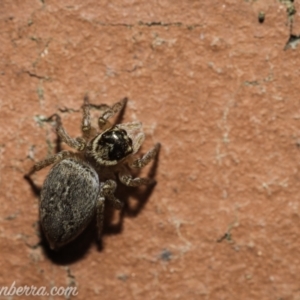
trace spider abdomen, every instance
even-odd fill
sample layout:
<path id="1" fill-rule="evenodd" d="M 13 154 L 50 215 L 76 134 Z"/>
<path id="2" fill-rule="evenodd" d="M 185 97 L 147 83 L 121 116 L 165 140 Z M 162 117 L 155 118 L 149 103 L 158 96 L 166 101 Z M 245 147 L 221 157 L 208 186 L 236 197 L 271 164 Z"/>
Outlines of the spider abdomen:
<path id="1" fill-rule="evenodd" d="M 56 164 L 50 171 L 45 181 L 41 192 L 40 215 L 41 224 L 46 237 L 50 245 L 53 249 L 64 245 L 74 239 L 87 227 L 94 215 L 100 190 L 99 178 L 95 170 L 87 163 L 75 158 L 67 158 Z"/>

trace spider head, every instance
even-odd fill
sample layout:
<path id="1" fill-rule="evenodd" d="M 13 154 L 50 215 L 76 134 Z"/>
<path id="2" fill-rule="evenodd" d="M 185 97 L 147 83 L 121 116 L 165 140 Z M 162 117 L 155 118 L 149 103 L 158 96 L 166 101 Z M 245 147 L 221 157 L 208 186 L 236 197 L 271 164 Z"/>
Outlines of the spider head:
<path id="1" fill-rule="evenodd" d="M 109 166 L 115 165 L 129 155 L 133 153 L 133 144 L 132 140 L 124 129 L 117 127 L 119 126 L 115 126 L 111 128 L 98 135 L 91 141 L 91 145 L 90 154 L 100 165 L 104 165 Z"/>

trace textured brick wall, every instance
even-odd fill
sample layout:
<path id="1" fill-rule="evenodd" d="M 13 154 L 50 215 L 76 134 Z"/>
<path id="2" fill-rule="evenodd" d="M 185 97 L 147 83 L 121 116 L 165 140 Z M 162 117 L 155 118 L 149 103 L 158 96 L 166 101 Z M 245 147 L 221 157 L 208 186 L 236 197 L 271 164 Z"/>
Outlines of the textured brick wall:
<path id="1" fill-rule="evenodd" d="M 15 280 L 16 286 L 77 287 L 78 295 L 72 299 L 300 299 L 299 207 L 300 115 L 300 60 L 298 40 L 300 16 L 295 10 L 298 2 L 268 0 L 246 1 L 229 0 L 225 1 L 112 1 L 2 0 L 0 15 L 0 259 L 0 286 L 10 286 Z M 38 222 L 38 197 L 23 176 L 35 162 L 55 151 L 55 136 L 49 124 L 42 122 L 43 117 L 59 112 L 65 127 L 72 136 L 80 135 L 81 105 L 86 92 L 92 102 L 111 104 L 126 96 L 129 100 L 123 121 L 141 120 L 147 137 L 141 154 L 158 141 L 162 144 L 156 175 L 158 183 L 154 190 L 120 188 L 117 195 L 127 204 L 122 215 L 108 209 L 101 249 L 96 246 L 94 224 L 78 239 L 58 253 L 52 252 L 40 238 Z M 48 171 L 44 170 L 32 177 L 40 186 Z M 29 299 L 24 295 L 13 299 Z"/>

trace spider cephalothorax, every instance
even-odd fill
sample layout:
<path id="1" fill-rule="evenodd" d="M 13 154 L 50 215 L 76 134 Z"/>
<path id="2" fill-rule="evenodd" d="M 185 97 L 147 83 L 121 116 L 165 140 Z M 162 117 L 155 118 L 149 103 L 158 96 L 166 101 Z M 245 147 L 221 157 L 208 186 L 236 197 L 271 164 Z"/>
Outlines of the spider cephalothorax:
<path id="1" fill-rule="evenodd" d="M 153 184 L 155 180 L 148 178 L 133 178 L 128 171 L 132 168 L 142 168 L 154 158 L 159 150 L 160 144 L 157 144 L 141 158 L 136 158 L 132 156 L 138 151 L 144 140 L 144 135 L 140 121 L 112 126 L 107 119 L 118 113 L 125 105 L 126 99 L 111 106 L 104 105 L 104 111 L 98 120 L 99 131 L 91 126 L 90 115 L 90 105 L 86 97 L 83 107 L 82 131 L 83 136 L 78 138 L 71 138 L 63 128 L 59 115 L 55 114 L 48 119 L 56 118 L 56 131 L 61 140 L 78 152 L 62 151 L 47 158 L 35 164 L 27 176 L 52 164 L 54 165 L 47 176 L 41 191 L 40 212 L 40 219 L 43 230 L 51 248 L 58 248 L 75 239 L 87 226 L 96 212 L 97 218 L 98 236 L 101 237 L 105 199 L 117 209 L 122 209 L 123 203 L 113 195 L 117 186 L 115 179 L 117 175 L 122 183 L 128 186 L 138 186 L 144 184 Z"/>
<path id="2" fill-rule="evenodd" d="M 126 131 L 116 125 L 110 129 L 109 129 L 92 139 L 87 147 L 87 154 L 95 159 L 97 163 L 108 166 L 111 165 L 116 165 L 120 161 L 125 158 L 129 155 L 133 153 L 133 142 Z"/>

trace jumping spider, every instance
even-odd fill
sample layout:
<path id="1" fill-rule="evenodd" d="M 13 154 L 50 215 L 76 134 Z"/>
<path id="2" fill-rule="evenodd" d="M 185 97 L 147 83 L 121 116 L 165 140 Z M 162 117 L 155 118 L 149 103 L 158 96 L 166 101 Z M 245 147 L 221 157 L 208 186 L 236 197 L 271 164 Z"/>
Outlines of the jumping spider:
<path id="1" fill-rule="evenodd" d="M 81 127 L 83 136 L 75 138 L 69 136 L 62 125 L 60 116 L 56 114 L 52 115 L 48 120 L 55 120 L 57 133 L 61 140 L 78 152 L 62 151 L 47 158 L 35 164 L 27 175 L 27 177 L 49 165 L 54 164 L 46 178 L 41 191 L 40 209 L 39 207 L 41 225 L 45 235 L 52 249 L 56 249 L 68 243 L 77 237 L 87 226 L 91 221 L 95 213 L 97 218 L 98 235 L 100 239 L 103 225 L 104 204 L 105 200 L 110 202 L 115 209 L 122 209 L 123 203 L 114 196 L 117 184 L 115 180 L 117 175 L 119 179 L 124 185 L 131 186 L 149 185 L 155 183 L 154 179 L 146 178 L 133 178 L 128 172 L 128 168 L 141 168 L 148 164 L 156 155 L 160 146 L 159 142 L 141 158 L 134 157 L 144 141 L 144 135 L 140 122 L 113 125 L 107 120 L 122 110 L 127 100 L 126 98 L 110 107 L 106 105 L 101 106 L 104 110 L 98 121 L 99 131 L 91 125 L 90 105 L 86 96 L 83 107 L 83 115 Z"/>

